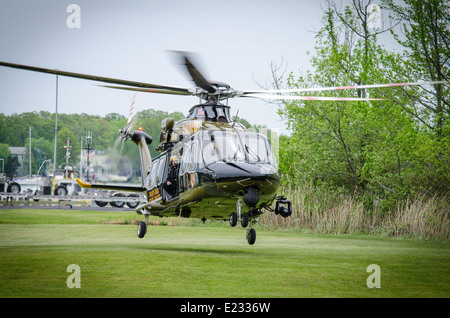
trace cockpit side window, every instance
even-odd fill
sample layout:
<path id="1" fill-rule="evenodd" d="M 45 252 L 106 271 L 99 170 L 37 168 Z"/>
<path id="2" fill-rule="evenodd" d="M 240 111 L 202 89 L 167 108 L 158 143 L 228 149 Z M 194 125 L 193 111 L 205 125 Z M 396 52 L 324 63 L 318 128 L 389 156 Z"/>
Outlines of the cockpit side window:
<path id="1" fill-rule="evenodd" d="M 217 117 L 215 113 L 214 108 L 210 106 L 206 107 L 204 107 L 206 114 L 206 118 L 215 119 Z"/>
<path id="2" fill-rule="evenodd" d="M 160 185 L 164 178 L 165 172 L 166 163 L 167 159 L 167 155 L 166 155 L 160 159 L 158 170 L 157 169 L 156 183 L 158 186 Z"/>
<path id="3" fill-rule="evenodd" d="M 195 118 L 204 118 L 205 116 L 205 111 L 204 107 L 198 107 L 195 111 Z"/>
<path id="4" fill-rule="evenodd" d="M 159 159 L 153 162 L 150 174 L 149 184 L 148 185 L 148 189 L 151 189 L 155 187 L 156 185 L 156 177 L 158 172 L 159 164 L 161 160 Z"/>
<path id="5" fill-rule="evenodd" d="M 222 107 L 216 107 L 217 115 L 217 121 L 222 122 L 228 122 L 230 121 L 228 108 Z"/>

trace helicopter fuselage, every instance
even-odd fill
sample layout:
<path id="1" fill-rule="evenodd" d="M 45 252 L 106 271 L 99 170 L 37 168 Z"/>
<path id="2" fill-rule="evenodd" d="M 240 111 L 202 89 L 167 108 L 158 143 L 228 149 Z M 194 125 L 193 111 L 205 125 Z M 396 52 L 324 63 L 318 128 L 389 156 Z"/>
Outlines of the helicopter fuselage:
<path id="1" fill-rule="evenodd" d="M 273 152 L 268 138 L 263 134 L 247 130 L 240 124 L 230 120 L 228 106 L 211 103 L 194 106 L 186 118 L 175 123 L 171 117 L 162 121 L 160 139 L 156 149 L 162 153 L 152 159 L 148 147 L 154 139 L 141 130 L 128 131 L 128 127 L 119 131 L 127 135 L 138 146 L 141 162 L 142 186 L 130 186 L 87 184 L 77 179 L 80 186 L 87 188 L 116 190 L 137 192 L 142 191 L 146 199 L 136 209 L 136 213 L 144 215 L 146 220 L 138 223 L 138 237 L 142 238 L 146 234 L 149 216 L 198 218 L 204 221 L 208 219 L 229 219 L 231 226 L 235 226 L 240 219 L 242 227 L 249 225 L 247 232 L 247 242 L 254 245 L 256 233 L 252 226 L 265 209 L 285 217 L 291 216 L 291 203 L 277 193 L 280 183 L 276 158 Z M 276 199 L 275 210 L 271 207 Z"/>
<path id="2" fill-rule="evenodd" d="M 242 204 L 243 213 L 258 214 L 261 207 L 270 206 L 275 198 L 280 182 L 275 157 L 272 152 L 269 141 L 264 135 L 253 132 L 248 132 L 239 125 L 234 123 L 205 121 L 191 118 L 177 123 L 171 133 L 173 140 L 165 151 L 153 160 L 151 170 L 145 178 L 148 202 L 154 202 L 151 215 L 168 216 L 177 216 L 201 218 L 227 219 L 231 213 L 237 209 L 237 204 Z M 171 164 L 170 157 L 175 157 L 178 162 L 178 174 L 176 194 L 172 196 L 163 188 Z M 159 203 L 160 209 L 156 208 L 155 203 Z"/>
<path id="3" fill-rule="evenodd" d="M 202 170 L 187 172 L 179 176 L 178 195 L 172 199 L 164 198 L 165 191 L 162 185 L 147 190 L 147 197 L 150 202 L 158 202 L 162 205 L 160 210 L 152 210 L 150 214 L 160 216 L 175 216 L 190 217 L 204 219 L 228 219 L 231 212 L 236 211 L 238 202 L 242 203 L 243 213 L 258 214 L 259 209 L 271 205 L 276 195 L 280 181 L 279 176 L 275 173 L 271 173 L 268 171 L 255 171 L 259 169 L 249 169 L 247 173 L 241 173 L 237 168 L 231 167 L 215 167 L 219 169 L 215 171 Z M 247 200 L 253 200 L 252 205 L 246 205 L 247 195 L 253 196 Z M 256 200 L 254 194 L 249 194 L 248 188 L 256 190 Z"/>

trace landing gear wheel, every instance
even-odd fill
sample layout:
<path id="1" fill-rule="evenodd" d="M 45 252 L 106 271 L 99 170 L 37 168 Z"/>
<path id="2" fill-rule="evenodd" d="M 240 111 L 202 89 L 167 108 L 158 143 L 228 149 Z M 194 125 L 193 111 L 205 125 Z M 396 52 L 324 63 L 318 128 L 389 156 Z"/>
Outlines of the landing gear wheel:
<path id="1" fill-rule="evenodd" d="M 14 193 L 20 193 L 21 189 L 20 185 L 18 183 L 14 182 L 13 182 L 9 184 L 8 184 L 7 188 L 7 192 Z"/>
<path id="2" fill-rule="evenodd" d="M 35 190 L 34 195 L 37 196 L 38 194 L 38 190 Z M 39 199 L 32 199 L 36 202 L 39 202 Z"/>
<path id="3" fill-rule="evenodd" d="M 108 202 L 102 201 L 94 201 L 96 205 L 100 206 L 98 207 L 103 207 L 107 205 Z"/>
<path id="4" fill-rule="evenodd" d="M 241 226 L 245 228 L 246 227 L 248 226 L 249 222 L 249 217 L 247 213 L 243 213 L 245 214 L 242 214 L 241 219 Z"/>
<path id="5" fill-rule="evenodd" d="M 111 201 L 110 204 L 114 207 L 118 208 L 122 208 L 124 206 L 125 202 L 123 201 Z M 117 193 L 112 196 L 114 197 L 120 197 L 124 196 L 120 193 Z"/>
<path id="6" fill-rule="evenodd" d="M 248 244 L 253 245 L 255 243 L 256 239 L 256 232 L 254 228 L 252 228 L 247 231 L 246 239 L 247 237 Z"/>
<path id="7" fill-rule="evenodd" d="M 132 209 L 137 207 L 139 202 L 126 202 L 126 204 L 129 208 L 133 208 Z M 139 197 L 139 195 L 137 194 L 130 194 L 129 197 Z"/>
<path id="8" fill-rule="evenodd" d="M 231 227 L 235 227 L 237 224 L 237 220 L 238 218 L 236 213 L 234 212 L 233 211 L 230 215 L 230 217 L 229 222 Z"/>
<path id="9" fill-rule="evenodd" d="M 137 228 L 137 235 L 139 238 L 143 238 L 145 235 L 147 230 L 147 226 L 145 222 L 144 221 L 140 221 Z"/>
<path id="10" fill-rule="evenodd" d="M 54 191 L 54 195 L 62 196 L 66 196 L 68 192 L 66 187 L 63 185 L 60 185 L 56 186 L 56 187 Z"/>

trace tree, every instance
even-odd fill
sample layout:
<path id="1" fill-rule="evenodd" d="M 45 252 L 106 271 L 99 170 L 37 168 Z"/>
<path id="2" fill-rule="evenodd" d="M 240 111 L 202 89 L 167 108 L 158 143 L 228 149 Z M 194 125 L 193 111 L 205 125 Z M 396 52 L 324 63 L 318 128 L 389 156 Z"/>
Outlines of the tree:
<path id="1" fill-rule="evenodd" d="M 287 119 L 288 125 L 295 133 L 295 138 L 299 143 L 296 150 L 300 152 L 300 167 L 295 168 L 314 182 L 330 182 L 336 186 L 345 186 L 353 192 L 361 192 L 366 188 L 368 180 L 363 173 L 369 149 L 373 148 L 372 144 L 381 138 L 377 136 L 382 124 L 389 124 L 378 119 L 379 113 L 377 106 L 367 102 L 327 102 L 305 101 L 285 103 L 286 107 L 280 112 Z M 339 18 L 335 11 L 330 8 L 325 12 L 323 20 L 324 26 L 316 36 L 317 40 L 316 54 L 312 58 L 312 64 L 315 70 L 295 79 L 292 74 L 287 79 L 288 86 L 294 88 L 313 86 L 331 86 L 367 83 L 369 79 L 373 80 L 374 75 L 373 66 L 386 52 L 376 44 L 376 35 L 366 36 L 356 39 L 350 35 L 347 24 L 337 25 Z M 346 7 L 345 14 L 345 19 L 351 21 L 352 29 L 357 29 L 358 18 L 353 11 Z M 362 96 L 360 92 L 351 91 L 345 92 L 333 92 L 333 96 L 350 97 Z M 362 19 L 359 23 L 365 24 L 367 19 Z"/>
<path id="2" fill-rule="evenodd" d="M 327 28 L 330 39 L 330 44 L 336 51 L 340 45 L 346 48 L 340 53 L 341 61 L 337 60 L 342 71 L 346 72 L 350 79 L 357 85 L 366 84 L 371 80 L 371 70 L 376 70 L 376 66 L 379 56 L 374 55 L 374 50 L 378 50 L 379 46 L 376 40 L 378 36 L 394 29 L 398 22 L 395 25 L 390 18 L 386 24 L 386 19 L 382 19 L 382 14 L 378 4 L 373 4 L 371 0 L 351 0 L 351 6 L 346 6 L 342 11 L 333 0 L 327 0 L 328 10 L 326 14 L 328 15 Z M 358 96 L 365 96 L 365 90 L 358 90 Z M 336 27 L 337 22 L 340 22 L 342 26 Z"/>
<path id="3" fill-rule="evenodd" d="M 415 81 L 450 81 L 450 3 L 445 0 L 404 0 L 402 4 L 389 0 L 383 0 L 383 7 L 391 12 L 392 17 L 402 22 L 401 32 L 392 32 L 393 36 L 404 49 L 404 59 L 392 71 L 396 74 L 408 74 L 408 80 Z M 416 129 L 417 142 L 411 152 L 410 164 L 416 171 L 410 178 L 413 185 L 440 192 L 448 192 L 450 180 L 450 127 L 449 123 L 450 105 L 450 84 L 435 84 L 431 86 L 419 87 L 415 89 L 401 89 L 396 91 L 397 95 L 384 94 L 407 112 L 417 122 Z M 399 102 L 399 96 L 407 97 L 408 102 Z"/>
<path id="4" fill-rule="evenodd" d="M 8 176 L 14 176 L 16 173 L 17 169 L 20 165 L 17 156 L 9 155 L 6 161 L 5 166 L 5 174 Z"/>
<path id="5" fill-rule="evenodd" d="M 10 154 L 11 154 L 9 150 L 9 145 L 1 143 L 0 144 L 0 158 L 5 160 L 5 162 Z"/>
<path id="6" fill-rule="evenodd" d="M 33 132 L 32 137 L 31 146 L 32 170 L 32 174 L 37 174 L 40 167 L 41 169 L 38 174 L 44 175 L 44 171 L 47 175 L 50 172 L 45 170 L 46 166 L 41 168 L 41 166 L 45 160 L 53 158 L 54 146 L 54 140 L 46 140 L 44 137 L 36 138 Z M 25 139 L 26 152 L 24 158 L 24 166 L 26 166 L 28 171 L 29 163 L 29 138 Z"/>
<path id="7" fill-rule="evenodd" d="M 450 6 L 448 0 L 404 0 L 402 6 L 391 0 L 383 0 L 384 8 L 392 11 L 392 17 L 402 22 L 402 35 L 391 31 L 397 42 L 405 48 L 405 59 L 402 66 L 408 69 L 410 77 L 415 80 L 436 81 L 450 80 Z M 430 88 L 417 90 L 413 94 L 403 89 L 402 92 L 415 102 L 411 104 L 399 104 L 407 111 L 436 134 L 439 138 L 448 135 L 447 121 L 450 113 L 450 85 L 436 84 Z M 396 72 L 402 72 L 401 68 Z"/>
<path id="8" fill-rule="evenodd" d="M 449 178 L 450 150 L 448 135 L 448 126 L 444 120 L 438 135 L 430 125 L 434 122 L 431 116 L 412 116 L 419 113 L 416 98 L 429 98 L 430 102 L 437 106 L 439 98 L 419 86 L 402 90 L 404 94 L 399 94 L 399 90 L 375 90 L 319 92 L 323 96 L 358 97 L 389 97 L 387 102 L 347 102 L 286 101 L 280 111 L 293 133 L 290 142 L 285 142 L 281 154 L 280 170 L 284 175 L 292 176 L 292 182 L 309 182 L 334 188 L 343 188 L 360 197 L 375 199 L 392 206 L 395 201 L 425 189 L 431 194 L 448 191 Z M 354 0 L 342 11 L 331 1 L 323 17 L 323 27 L 316 35 L 317 45 L 311 59 L 313 70 L 296 77 L 291 73 L 283 79 L 274 71 L 283 68 L 272 65 L 274 87 L 281 88 L 284 79 L 288 88 L 340 86 L 394 82 L 411 82 L 425 78 L 416 76 L 421 72 L 419 67 L 413 71 L 415 61 L 410 54 L 387 51 L 378 41 L 377 36 L 381 31 L 367 29 L 371 1 Z M 445 105 L 445 98 L 440 99 Z M 441 60 L 448 62 L 449 58 Z"/>

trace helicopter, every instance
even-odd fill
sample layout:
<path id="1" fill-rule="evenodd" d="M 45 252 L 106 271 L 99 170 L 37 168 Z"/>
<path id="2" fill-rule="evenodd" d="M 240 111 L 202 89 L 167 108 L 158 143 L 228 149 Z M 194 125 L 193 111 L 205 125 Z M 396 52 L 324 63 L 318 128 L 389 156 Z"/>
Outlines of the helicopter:
<path id="1" fill-rule="evenodd" d="M 153 159 L 148 148 L 153 142 L 153 138 L 140 129 L 134 129 L 139 113 L 128 117 L 127 124 L 118 131 L 123 141 L 130 140 L 138 146 L 141 163 L 141 185 L 90 184 L 77 178 L 78 184 L 83 188 L 138 192 L 143 193 L 146 200 L 136 207 L 136 213 L 144 216 L 145 220 L 138 223 L 137 236 L 142 239 L 147 232 L 149 216 L 198 218 L 204 221 L 211 219 L 228 220 L 232 227 L 236 226 L 239 220 L 242 227 L 247 228 L 246 237 L 248 244 L 253 245 L 256 240 L 255 226 L 259 216 L 268 211 L 285 218 L 292 215 L 292 204 L 288 199 L 278 193 L 281 181 L 276 160 L 269 140 L 265 135 L 247 130 L 230 116 L 230 107 L 227 102 L 231 98 L 256 98 L 267 100 L 367 101 L 385 100 L 381 98 L 359 97 L 351 98 L 297 95 L 304 92 L 419 85 L 443 83 L 443 82 L 377 84 L 352 86 L 275 90 L 236 90 L 226 83 L 208 80 L 194 63 L 190 54 L 186 52 L 175 52 L 194 83 L 194 87 L 174 87 L 70 72 L 2 62 L 0 66 L 16 68 L 101 82 L 116 85 L 102 85 L 109 88 L 151 93 L 170 94 L 184 96 L 196 96 L 204 102 L 191 107 L 186 118 L 176 122 L 171 118 L 165 118 L 161 123 L 161 131 L 158 145 L 154 148 L 161 153 Z"/>

